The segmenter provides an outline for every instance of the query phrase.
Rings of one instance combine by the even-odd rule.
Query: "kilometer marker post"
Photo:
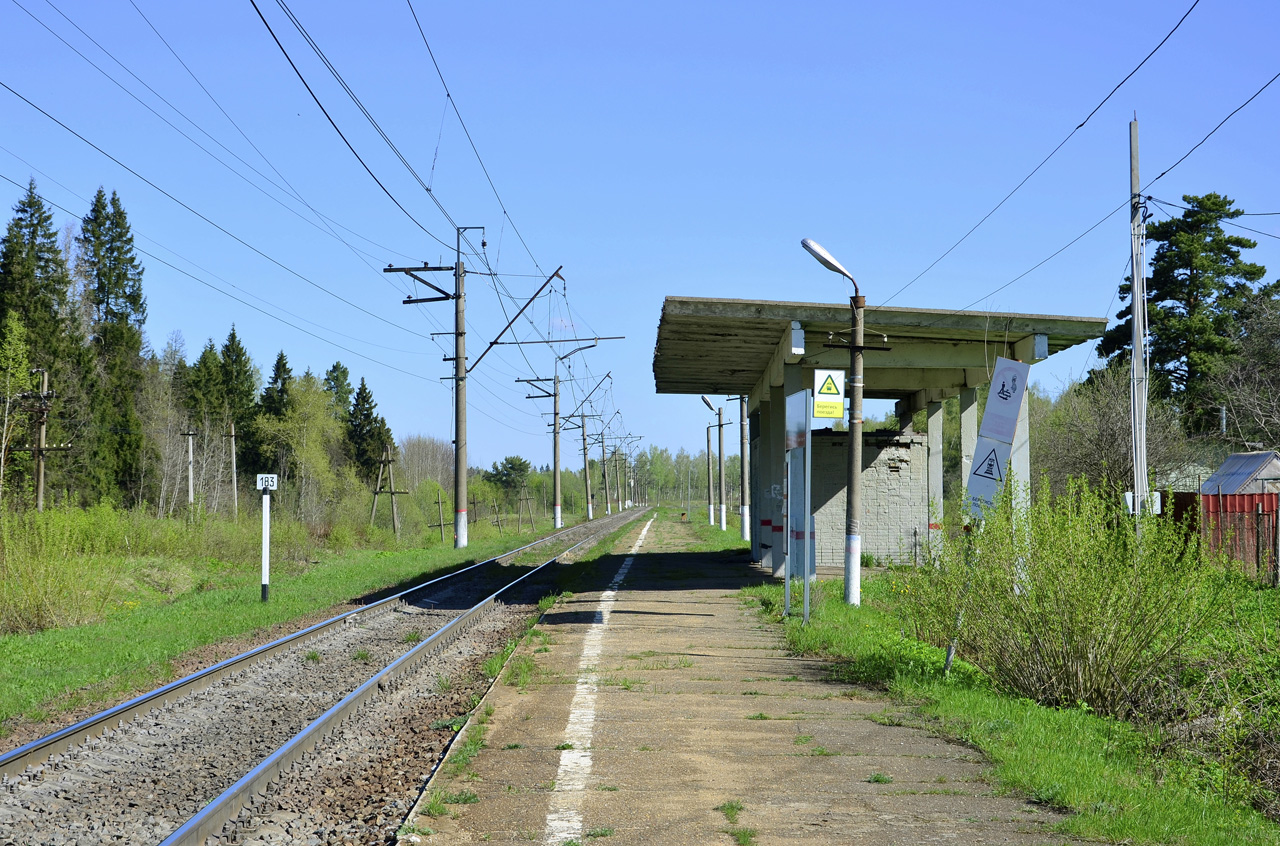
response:
[[[270,491],[277,489],[278,479],[277,474],[257,474],[257,486],[262,492],[263,497],[262,514],[262,533],[261,602],[267,602],[269,593],[270,553]]]

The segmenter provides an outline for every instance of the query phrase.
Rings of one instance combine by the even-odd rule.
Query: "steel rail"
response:
[[[498,602],[498,597],[558,561],[561,557],[605,533],[607,526],[596,532],[519,577],[484,599],[391,663],[330,708],[285,744],[262,761],[165,839],[159,846],[203,846],[207,838],[220,836],[227,822],[239,814],[255,795],[264,794],[270,784],[291,767],[305,761],[305,756],[330,733],[352,718],[381,691],[394,691],[430,656],[450,644],[477,622]]]
[[[412,587],[371,604],[339,615],[255,648],[157,688],[44,737],[0,755],[0,777],[18,778],[31,767],[101,736],[107,731],[156,709],[164,707],[172,700],[207,688],[223,679],[243,671],[256,662],[293,648],[322,635],[336,627],[355,623],[359,615],[377,614],[390,610],[413,594],[436,584],[520,553],[590,524],[586,523],[564,529],[525,545]]]

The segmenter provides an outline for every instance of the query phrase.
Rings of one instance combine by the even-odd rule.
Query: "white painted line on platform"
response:
[[[550,798],[544,843],[555,846],[569,840],[581,841],[583,823],[581,809],[586,783],[592,768],[591,744],[593,739],[598,675],[595,668],[602,648],[602,640],[617,593],[633,562],[654,520],[652,517],[644,527],[620,568],[599,601],[597,607],[598,622],[593,623],[585,636],[576,689],[564,735],[564,742],[574,747],[562,750],[554,789]]]

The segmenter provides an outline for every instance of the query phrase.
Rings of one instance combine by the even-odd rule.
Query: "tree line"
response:
[[[220,346],[210,339],[191,363],[181,337],[174,332],[158,353],[147,342],[143,267],[136,254],[127,214],[118,194],[99,188],[85,217],[60,232],[33,179],[16,205],[0,245],[0,388],[4,398],[0,429],[0,496],[7,507],[27,507],[34,501],[34,452],[42,421],[46,440],[45,484],[47,501],[83,506],[106,501],[168,515],[186,507],[188,448],[192,452],[196,498],[203,509],[229,514],[237,490],[251,486],[254,473],[273,472],[282,475],[288,503],[302,520],[319,521],[349,493],[366,489],[395,440],[363,377],[354,389],[349,369],[337,361],[321,377],[308,370],[296,377],[282,349],[265,384],[233,325]],[[41,393],[42,378],[47,376],[50,394]]]

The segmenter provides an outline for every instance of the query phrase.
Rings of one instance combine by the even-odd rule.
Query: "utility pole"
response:
[[[51,452],[69,450],[71,446],[70,442],[56,446],[48,446],[47,441],[47,426],[51,400],[56,398],[56,393],[50,390],[47,370],[41,368],[32,368],[30,374],[41,373],[41,385],[38,393],[24,392],[18,396],[22,399],[35,402],[34,406],[27,408],[37,413],[38,429],[37,441],[35,445],[9,448],[9,452],[31,451],[36,465],[36,501],[37,511],[43,511],[44,499],[46,455]]]
[[[707,457],[706,461],[707,479],[708,513],[709,525],[715,526],[714,512],[713,481],[712,448],[711,430],[715,424],[708,424],[707,429]]]
[[[455,548],[466,548],[468,543],[467,492],[467,417],[466,384],[467,374],[465,338],[465,268],[461,258],[461,237],[465,230],[485,228],[480,226],[456,227],[455,263],[452,267],[444,266],[398,267],[388,266],[383,272],[401,272],[437,292],[438,296],[417,298],[407,297],[402,302],[406,305],[453,300],[455,307],[455,356],[443,360],[454,362],[455,450]],[[450,271],[454,273],[455,291],[451,294],[416,274],[422,272],[439,272]],[[481,248],[488,246],[482,239]]]
[[[580,416],[583,446],[582,446],[584,465],[584,479],[586,506],[586,516],[588,521],[594,519],[589,470],[589,461],[587,431],[585,422],[586,417],[585,413]]]
[[[188,441],[188,501],[189,509],[194,503],[194,472],[193,443],[194,437],[197,433],[193,431],[181,433],[181,435],[187,437]]]
[[[238,481],[236,460],[236,443],[235,422],[233,418],[230,423],[231,459],[231,476],[233,499],[233,520],[238,523]]]
[[[724,428],[723,415],[723,405],[717,409],[717,419],[719,450],[719,521],[721,531],[725,531],[727,527],[727,514],[725,468]]]
[[[750,542],[751,538],[749,482],[749,428],[748,419],[747,396],[743,395],[739,398],[740,411],[740,481],[741,491],[740,498],[741,540]]]
[[[47,369],[40,369],[41,381],[39,411],[40,409],[39,428],[36,453],[37,465],[37,511],[42,512],[44,503],[46,438],[48,414],[49,380]]]
[[[1139,176],[1138,123],[1136,118],[1129,125],[1131,216],[1131,247],[1132,269],[1131,279],[1132,333],[1131,392],[1133,479],[1133,503],[1135,515],[1141,515],[1147,510],[1148,490],[1146,444],[1147,368],[1146,340],[1145,231]]]
[[[557,369],[553,382],[553,529],[563,528],[562,509],[561,461],[560,448],[560,382]]]
[[[601,458],[602,480],[602,489],[606,502],[606,515],[612,514],[611,507],[612,499],[609,484],[608,463],[606,453],[606,439],[602,430],[601,437]]]

